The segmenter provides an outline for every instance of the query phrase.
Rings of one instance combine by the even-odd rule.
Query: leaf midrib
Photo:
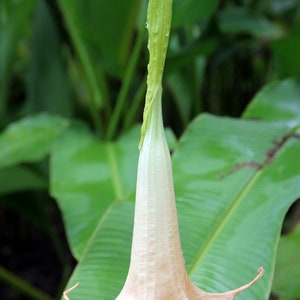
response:
[[[114,147],[117,145],[109,142],[105,144],[105,148],[110,168],[112,174],[111,178],[115,193],[116,198],[106,208],[104,212],[99,219],[90,236],[87,242],[83,252],[80,258],[81,262],[89,251],[97,234],[100,230],[105,220],[111,212],[114,207],[119,203],[126,198],[122,186],[120,178],[120,174],[118,166]]]
[[[104,213],[101,217],[97,223],[97,224],[92,232],[92,233],[89,238],[82,254],[80,257],[80,261],[82,261],[85,257],[86,255],[89,251],[92,245],[97,234],[100,230],[105,220],[112,210],[114,206],[119,202],[117,201],[113,201],[106,209]]]
[[[113,185],[116,198],[117,201],[121,201],[122,198],[123,200],[124,193],[121,182],[120,178],[120,174],[114,149],[114,145],[110,143],[107,143],[105,148],[106,148],[107,155],[109,164],[111,171],[111,178]]]

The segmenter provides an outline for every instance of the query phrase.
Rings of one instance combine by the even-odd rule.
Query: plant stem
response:
[[[0,266],[0,280],[1,280],[7,283],[20,291],[31,299],[36,300],[52,300],[54,299],[44,293],[17,276],[11,272]]]
[[[133,124],[135,119],[137,115],[137,113],[142,104],[144,97],[144,96],[146,89],[146,75],[141,82],[139,87],[132,102],[130,109],[127,114],[126,113],[125,120],[123,126],[123,130],[125,131]]]
[[[34,9],[36,5],[36,0],[30,0],[28,1],[21,1],[13,5],[14,9],[12,10],[9,9],[10,4],[5,7],[6,4],[5,1],[0,1],[0,7],[1,13],[6,14],[6,21],[1,23],[0,56],[0,129],[6,125],[7,104],[9,91],[12,71],[15,58],[16,54],[16,49],[24,28],[28,21],[30,15]]]
[[[108,116],[111,114],[111,109],[110,104],[108,98],[107,86],[103,72],[98,67],[96,72],[91,61],[88,53],[84,46],[78,33],[73,23],[72,18],[70,14],[68,9],[61,3],[61,11],[63,12],[63,16],[71,36],[85,75],[90,94],[89,109],[93,120],[94,126],[99,136],[104,130],[104,126],[103,122],[98,113],[99,109],[100,108],[104,107],[105,111]]]
[[[120,121],[120,117],[125,107],[127,97],[129,90],[138,62],[139,55],[142,48],[143,43],[145,34],[145,30],[140,30],[134,47],[132,55],[129,62],[120,91],[118,97],[115,108],[114,108],[109,125],[107,130],[106,137],[109,141],[115,136],[117,128],[118,122]]]

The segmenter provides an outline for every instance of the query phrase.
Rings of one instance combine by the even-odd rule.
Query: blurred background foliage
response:
[[[143,99],[146,88],[146,74],[148,58],[146,25],[145,21],[147,0],[117,0],[113,1],[91,0],[0,0],[0,128],[2,132],[0,139],[0,299],[58,299],[74,266],[74,260],[68,248],[60,213],[55,202],[49,194],[49,152],[54,141],[71,120],[84,121],[100,139],[109,141],[113,140],[142,120]],[[163,107],[165,123],[179,137],[191,120],[201,112],[239,117],[249,102],[260,89],[270,82],[300,75],[300,0],[174,0],[172,29],[165,70]],[[284,236],[280,244],[278,265],[285,265],[285,253],[294,247],[299,249],[299,224],[298,229],[289,236]],[[292,300],[299,299],[299,285],[295,284],[294,294],[279,287],[283,280],[276,274],[273,299]],[[285,222],[284,233],[289,233],[299,222],[300,210],[298,201],[290,210]],[[32,121],[29,116],[37,116]]]

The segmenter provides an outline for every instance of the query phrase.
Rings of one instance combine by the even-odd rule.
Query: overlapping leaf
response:
[[[23,166],[17,166],[13,167],[7,168],[0,170],[0,183],[1,181],[0,190],[0,195],[18,191],[22,190],[39,189],[43,189],[47,188],[47,181],[38,174],[32,170]]]
[[[287,125],[292,128],[299,125],[300,115],[300,102],[299,98],[300,92],[300,88],[299,81],[292,79],[287,79],[282,81],[270,84],[265,87],[257,94],[244,113],[243,116],[245,118],[261,120],[266,120]]]
[[[0,134],[0,168],[2,168],[25,162],[36,162],[40,160],[49,153],[51,147],[54,141],[58,136],[68,125],[68,121],[60,117],[48,115],[47,113],[25,118],[17,122],[11,124]]]

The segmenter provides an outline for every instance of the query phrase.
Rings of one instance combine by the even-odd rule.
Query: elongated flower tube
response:
[[[197,300],[215,300],[219,299],[228,300],[232,299],[239,293],[246,289],[259,279],[263,273],[262,267],[257,276],[249,283],[237,289],[224,293],[213,294],[205,292],[195,286],[188,277],[186,270],[180,241],[174,190],[171,159],[163,127],[161,103],[162,90],[161,83],[163,69],[168,41],[171,20],[172,0],[150,0],[148,8],[148,19],[149,41],[148,46],[150,54],[148,69],[147,91],[141,140],[136,192],[135,215],[130,266],[126,281],[122,290],[116,300]]]
[[[129,272],[124,287],[117,300],[173,300],[196,299],[207,300],[222,299],[226,300],[233,299],[235,295],[252,285],[263,273],[262,269],[253,281],[235,290],[224,293],[216,294],[206,293],[195,286],[187,276],[180,241],[174,192],[171,159],[164,132],[161,111],[161,88],[157,93],[148,127],[140,153],[138,168],[134,226],[131,257]]]
[[[252,282],[238,289],[226,293],[216,294],[207,293],[194,286],[187,275],[180,242],[173,182],[171,159],[164,132],[161,109],[161,88],[157,93],[148,127],[140,153],[138,168],[134,226],[131,257],[129,272],[124,287],[117,300],[140,300],[145,299],[157,300],[212,299],[233,299],[235,295],[244,290],[252,284],[262,275],[262,270]]]

